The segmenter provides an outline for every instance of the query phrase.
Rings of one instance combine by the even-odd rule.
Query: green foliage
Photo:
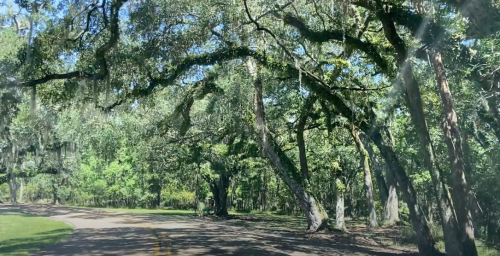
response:
[[[164,191],[164,198],[163,196],[164,203],[166,207],[171,207],[175,209],[195,209],[195,193],[191,191]]]

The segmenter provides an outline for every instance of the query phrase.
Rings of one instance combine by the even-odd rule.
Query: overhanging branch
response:
[[[35,87],[42,84],[55,80],[70,79],[84,79],[103,80],[107,76],[109,72],[107,63],[106,56],[109,52],[117,43],[119,39],[119,9],[129,0],[114,0],[111,5],[111,12],[109,21],[110,25],[109,29],[110,35],[109,40],[104,44],[98,48],[95,54],[95,57],[100,66],[99,72],[93,73],[82,71],[75,71],[66,73],[58,74],[48,74],[41,78],[36,79],[29,81],[18,83],[14,82],[8,83],[9,86],[26,87]]]
[[[284,23],[293,27],[297,29],[302,36],[312,42],[321,43],[333,40],[333,41],[344,42],[350,46],[363,52],[367,55],[385,72],[389,71],[389,66],[387,62],[378,52],[374,45],[369,42],[363,41],[359,39],[346,34],[342,31],[338,30],[331,30],[315,31],[309,28],[298,18],[288,13],[282,18]]]
[[[94,3],[89,5],[84,9],[90,8],[90,9],[87,13],[86,21],[86,25],[84,29],[75,37],[71,39],[67,39],[72,42],[76,42],[77,40],[81,40],[85,34],[86,33],[87,33],[90,27],[90,24],[93,12],[95,12],[98,8],[99,6],[96,4],[98,3]],[[73,21],[78,15],[72,19],[72,24],[73,22]]]
[[[134,90],[129,96],[140,95],[145,96],[153,92],[154,88],[169,86],[186,71],[195,66],[211,65],[231,60],[252,57],[260,64],[272,70],[282,72],[292,77],[298,77],[301,72],[294,64],[278,61],[268,57],[261,52],[253,50],[245,46],[232,47],[221,49],[217,51],[192,57],[188,57],[178,63],[176,67],[169,71],[166,77],[162,78],[152,79],[149,86],[146,88]],[[347,106],[340,96],[334,92],[339,89],[333,89],[324,82],[320,82],[317,77],[313,77],[303,73],[302,76],[303,84],[320,97],[334,105],[339,112],[344,116],[352,120],[359,126],[368,127],[368,124],[356,113]],[[365,88],[345,88],[343,89],[364,90],[368,90]]]

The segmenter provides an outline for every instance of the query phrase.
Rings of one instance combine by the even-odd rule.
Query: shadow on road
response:
[[[373,255],[378,256],[411,255],[410,252],[387,248],[370,240],[354,239],[349,235],[330,236],[330,233],[324,237],[312,236],[298,232],[272,232],[246,228],[226,221],[215,221],[196,217],[137,214],[110,212],[94,209],[57,206],[22,206],[18,206],[21,211],[33,212],[47,216],[64,216],[68,219],[75,218],[88,222],[102,223],[106,222],[114,226],[83,228],[78,228],[66,241],[46,248],[36,254],[40,256],[61,255],[152,255],[153,249],[160,242],[162,255],[167,255],[168,250],[173,255],[188,255],[197,256],[206,255],[221,256],[236,255],[289,256],[304,255]],[[152,230],[141,226],[145,225],[152,227],[159,240],[152,239]]]
[[[59,256],[82,255],[150,255],[155,245],[155,241],[151,239],[151,231],[144,228],[110,228],[106,229],[79,229],[69,236],[69,238],[59,244],[48,246],[33,255],[40,256],[50,256],[55,255]]]
[[[358,242],[352,244],[345,240],[339,241],[335,241],[324,239],[311,239],[303,235],[285,234],[281,233],[275,234],[241,230],[229,227],[225,227],[218,225],[204,224],[197,227],[185,228],[166,228],[158,230],[160,234],[166,237],[172,249],[173,255],[215,255],[219,256],[234,255],[267,255],[271,256],[276,255],[375,255],[379,256],[410,255],[408,252],[388,252],[381,248],[375,248],[370,244],[363,244]]]

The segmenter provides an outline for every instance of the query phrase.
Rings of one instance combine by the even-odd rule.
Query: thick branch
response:
[[[397,25],[403,26],[410,30],[413,36],[419,36],[422,41],[426,44],[432,44],[437,38],[442,36],[444,29],[438,24],[433,22],[429,19],[427,19],[422,15],[405,7],[399,5],[391,4],[387,14]],[[357,0],[352,2],[352,4],[366,9],[374,12],[377,10],[376,6],[375,1],[369,0]],[[428,23],[424,26],[424,22]],[[427,29],[420,29],[425,27]]]
[[[92,8],[88,11],[86,19],[86,24],[85,29],[78,34],[75,38],[71,39],[69,39],[69,41],[76,42],[77,40],[81,40],[81,39],[88,31],[90,27],[91,18],[93,13],[94,12],[98,9],[98,5],[94,3],[94,4],[87,6]]]
[[[25,82],[20,84],[21,86],[26,87],[34,87],[38,85],[46,83],[53,80],[72,79],[92,79],[94,76],[94,74],[86,72],[76,71],[67,73],[59,74],[53,74],[47,75],[39,79],[37,79]]]
[[[304,137],[304,132],[308,117],[313,107],[315,102],[317,101],[317,97],[314,95],[310,95],[306,100],[301,113],[297,127],[297,141],[299,152],[299,157],[302,175],[304,179],[309,179],[309,172],[308,168],[306,151]]]
[[[107,76],[109,72],[107,64],[106,57],[107,53],[116,45],[119,39],[119,9],[129,0],[114,0],[111,6],[110,25],[110,37],[108,41],[97,50],[95,56],[100,66],[99,72],[95,73],[91,73],[83,71],[76,71],[60,74],[48,74],[41,78],[25,82],[19,83],[11,83],[10,85],[14,86],[35,87],[35,86],[49,82],[53,80],[70,79],[85,79],[102,80]]]
[[[295,27],[300,33],[304,37],[313,42],[321,43],[326,42],[332,40],[340,42],[344,42],[350,46],[363,52],[369,56],[384,72],[388,72],[389,66],[385,59],[379,54],[374,45],[369,42],[362,41],[355,37],[350,36],[339,30],[331,30],[315,31],[309,28],[299,19],[295,17],[290,14],[286,14],[283,18],[284,23],[291,26]]]
[[[495,6],[497,1],[473,0],[447,0],[446,3],[455,6],[463,15],[469,19],[470,25],[467,30],[467,34],[474,37],[478,38],[482,38],[493,34],[499,31],[500,19],[500,10]]]
[[[107,43],[101,46],[96,52],[96,57],[101,65],[101,69],[99,73],[99,79],[104,79],[108,75],[108,71],[107,62],[105,57],[108,52],[117,44],[119,37],[119,11],[123,4],[129,0],[116,0],[111,3],[110,26],[110,37]]]

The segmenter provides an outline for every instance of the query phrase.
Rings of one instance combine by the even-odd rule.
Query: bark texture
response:
[[[417,244],[421,255],[440,255],[440,253],[436,247],[435,241],[430,232],[429,226],[424,214],[417,202],[417,194],[410,180],[398,159],[391,145],[384,141],[380,132],[376,130],[370,134],[370,137],[377,147],[387,164],[390,171],[397,179],[401,191],[404,197],[410,212],[410,220],[417,237]]]
[[[359,131],[355,130],[353,126],[351,126],[350,133],[354,140],[356,146],[360,155],[360,163],[364,173],[364,188],[367,201],[368,205],[369,218],[369,222],[368,229],[374,229],[378,228],[377,218],[376,213],[375,204],[373,196],[373,187],[370,168],[369,161],[369,155],[364,146],[361,140],[359,135]]]
[[[412,69],[409,63],[405,61],[402,65],[403,78],[406,88],[408,104],[413,124],[415,125],[423,154],[425,167],[430,172],[433,188],[433,192],[435,197],[438,202],[437,204],[441,217],[441,223],[443,230],[446,251],[452,255],[463,255],[461,244],[457,241],[458,236],[457,221],[454,216],[454,211],[448,190],[442,180],[442,173],[435,162],[434,153],[423,110],[421,97],[418,83],[413,74]]]
[[[383,175],[381,167],[379,164],[375,154],[371,146],[366,140],[362,140],[363,144],[369,155],[369,157],[371,165],[371,169],[373,169],[377,183],[379,192],[379,198],[385,210],[387,204],[388,198],[388,190],[386,182]]]
[[[299,152],[299,156],[300,164],[302,175],[304,179],[309,179],[309,172],[308,168],[306,151],[304,137],[304,132],[307,121],[309,114],[313,107],[317,99],[315,96],[311,95],[306,99],[306,101],[299,119],[297,127],[297,141]]]
[[[52,193],[53,197],[52,201],[52,205],[55,205],[58,201],[58,190],[56,185],[55,182],[52,185]]]
[[[390,226],[394,225],[400,221],[399,216],[399,201],[397,191],[397,182],[392,171],[388,170],[386,173],[388,192],[388,198],[386,206],[384,210],[384,226]]]
[[[257,131],[258,141],[262,149],[263,156],[268,159],[276,171],[298,200],[299,204],[307,219],[308,225],[308,231],[313,232],[320,230],[326,227],[328,220],[328,216],[323,207],[313,194],[307,188],[307,181],[302,180],[292,161],[281,150],[268,130],[265,120],[265,114],[263,101],[262,84],[262,80],[259,73],[257,65],[250,57],[247,62],[250,75],[253,79],[255,92],[254,99],[254,108]]]
[[[401,71],[401,76],[405,85],[407,96],[407,104],[410,111],[412,122],[415,126],[419,140],[421,144],[425,166],[430,173],[432,181],[434,193],[437,201],[441,216],[441,224],[443,229],[446,251],[454,255],[463,255],[461,246],[457,239],[457,224],[453,214],[453,206],[449,196],[448,191],[444,186],[441,173],[434,160],[434,153],[423,110],[421,97],[418,83],[413,73],[411,65],[407,58],[409,53],[404,41],[398,34],[393,20],[386,12],[380,1],[377,1],[377,15],[382,22],[385,36],[397,52],[396,58]]]
[[[394,177],[390,170],[386,172],[385,179],[383,173],[382,168],[378,162],[371,146],[369,142],[365,141],[365,146],[370,156],[370,161],[372,164],[377,182],[379,191],[379,196],[383,206],[383,226],[391,226],[396,224],[399,220],[399,202],[397,192],[397,182]]]
[[[215,215],[220,216],[226,216],[228,215],[227,204],[227,199],[228,189],[230,184],[230,180],[229,176],[221,175],[217,178],[213,179],[209,179],[209,183],[210,189],[213,195],[214,203],[214,211]]]
[[[464,159],[458,122],[458,118],[454,109],[452,98],[445,72],[444,66],[442,62],[440,53],[433,53],[432,60],[436,74],[436,78],[438,87],[438,91],[441,97],[443,105],[443,112],[445,117],[445,121],[443,125],[443,129],[448,150],[448,154],[452,172],[453,180],[453,190],[452,194],[459,226],[460,230],[460,242],[463,246],[464,250],[464,255],[477,256],[477,251],[474,240],[474,228],[471,210],[468,202],[469,194],[469,189],[465,174],[466,167]]]
[[[335,228],[338,229],[342,231],[346,231],[347,230],[345,224],[345,207],[344,203],[345,199],[345,187],[339,179],[337,179],[336,182],[336,189],[335,187],[336,193],[336,221]]]
[[[24,178],[20,178],[20,183],[19,181],[20,186],[19,191],[19,201],[22,202],[23,202],[24,192]]]
[[[10,173],[9,175],[8,186],[9,184],[10,199],[12,204],[17,204],[17,196],[16,194],[17,186],[16,186],[14,174]]]

